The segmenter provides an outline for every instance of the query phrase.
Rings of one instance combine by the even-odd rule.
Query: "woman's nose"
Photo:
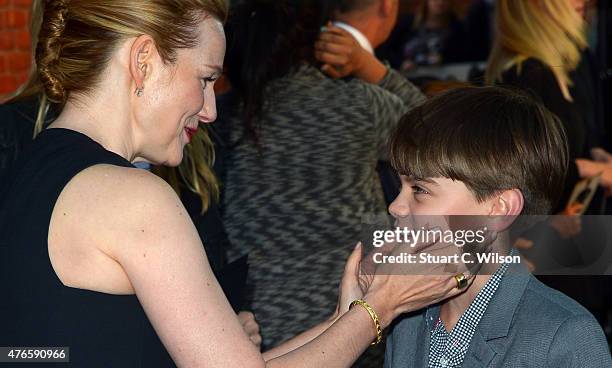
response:
[[[216,104],[216,100],[213,88],[207,88],[205,92],[204,101],[202,108],[198,114],[200,122],[205,123],[211,123],[215,121],[217,117]]]

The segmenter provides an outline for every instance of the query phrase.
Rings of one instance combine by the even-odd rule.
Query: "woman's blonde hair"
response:
[[[229,11],[226,0],[99,0],[95,1],[81,0],[35,0],[32,5],[31,29],[35,63],[28,81],[9,101],[40,95],[39,111],[33,135],[41,132],[49,103],[55,104],[60,110],[72,93],[86,94],[94,88],[117,46],[123,40],[145,34],[152,36],[163,62],[171,64],[175,62],[177,49],[194,47],[198,41],[198,26],[203,16],[212,16],[224,22]],[[165,179],[171,179],[177,176],[176,171],[182,176],[188,188],[201,195],[203,211],[207,209],[211,198],[218,198],[219,192],[217,181],[211,169],[214,158],[211,140],[204,129],[200,129],[185,152],[186,156],[178,169],[169,169]],[[178,183],[172,186],[179,192]]]
[[[218,202],[220,193],[218,181],[216,176],[212,170],[215,158],[214,153],[214,146],[208,133],[207,128],[200,128],[189,144],[185,146],[182,163],[177,167],[156,166],[151,171],[168,182],[180,196],[183,184],[189,190],[196,194],[200,197],[202,214],[210,207],[211,199]]]
[[[568,88],[573,84],[568,74],[576,69],[581,57],[581,52],[587,45],[584,29],[584,22],[580,16],[572,7],[569,0],[499,0],[496,4],[496,32],[494,44],[489,59],[485,77],[487,83],[492,84],[502,80],[502,75],[505,70],[515,65],[520,74],[522,62],[529,58],[535,58],[550,68],[559,82],[560,88],[564,96],[568,101],[572,100]]]

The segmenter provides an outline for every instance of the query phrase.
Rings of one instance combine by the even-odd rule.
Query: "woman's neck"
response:
[[[74,130],[86,135],[101,145],[107,150],[115,153],[123,157],[129,161],[133,161],[137,156],[135,138],[129,121],[121,118],[129,115],[122,111],[120,106],[116,104],[103,103],[95,103],[101,99],[94,101],[89,99],[86,101],[67,101],[60,114],[55,121],[50,124],[49,128],[64,128]]]

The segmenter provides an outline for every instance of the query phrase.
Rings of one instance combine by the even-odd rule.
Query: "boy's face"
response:
[[[486,216],[491,214],[492,205],[488,199],[479,203],[463,182],[441,177],[420,179],[420,180],[401,175],[401,181],[402,185],[401,192],[389,207],[389,211],[392,216],[401,221],[402,218],[421,215],[473,215]]]
[[[420,228],[445,230],[492,230],[498,228],[493,222],[494,216],[502,214],[505,209],[500,208],[499,201],[501,197],[495,196],[479,203],[474,195],[463,182],[441,177],[420,179],[422,180],[400,175],[402,186],[400,194],[389,206],[389,213],[396,219],[395,226],[419,229]],[[441,242],[442,247],[435,248],[442,255],[460,254],[464,249],[446,242]],[[487,234],[487,241],[471,244],[478,247],[472,249],[482,251],[489,245],[492,238]],[[500,196],[512,197],[511,192],[506,192]]]

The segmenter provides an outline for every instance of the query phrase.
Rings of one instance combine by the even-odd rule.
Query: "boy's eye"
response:
[[[421,187],[417,185],[415,185],[411,186],[412,189],[414,194],[429,194],[426,190]]]

